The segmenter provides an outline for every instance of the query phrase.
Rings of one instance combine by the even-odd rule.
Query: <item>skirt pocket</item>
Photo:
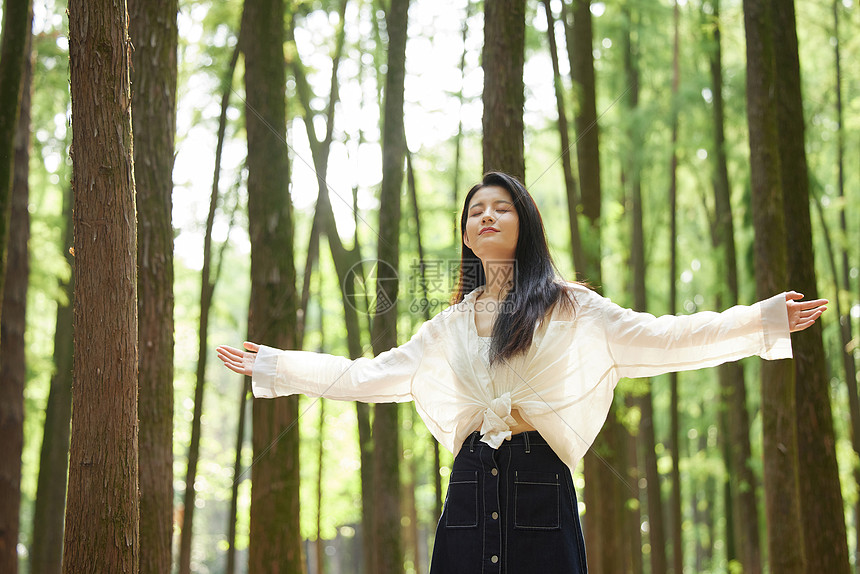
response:
[[[515,471],[514,482],[514,525],[515,529],[540,530],[556,530],[560,528],[559,474],[550,472]]]
[[[478,526],[478,471],[452,471],[448,489],[445,512],[446,516],[446,527],[451,528],[473,528]]]

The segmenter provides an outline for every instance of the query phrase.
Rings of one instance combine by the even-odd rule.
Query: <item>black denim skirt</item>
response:
[[[559,458],[536,430],[515,435],[496,449],[480,441],[480,435],[477,431],[468,437],[455,458],[443,512],[437,527],[429,574],[469,574],[490,573],[513,574],[586,574],[587,570],[583,535],[577,509],[577,500],[569,468]]]

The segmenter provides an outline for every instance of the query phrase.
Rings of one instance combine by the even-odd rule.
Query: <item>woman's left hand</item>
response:
[[[789,328],[790,332],[796,332],[801,331],[811,326],[821,315],[826,309],[825,305],[830,302],[825,299],[821,299],[806,301],[799,301],[803,298],[803,294],[791,291],[785,294],[788,314]]]

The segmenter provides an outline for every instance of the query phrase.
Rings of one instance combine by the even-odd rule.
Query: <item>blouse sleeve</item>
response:
[[[342,400],[373,403],[388,402],[404,402],[412,400],[412,380],[423,358],[428,335],[428,322],[425,322],[412,338],[404,344],[381,353],[373,358],[361,357],[353,360],[329,354],[298,350],[282,350],[260,345],[254,365],[252,377],[252,390],[255,398],[271,398],[296,394]]]
[[[619,377],[635,378],[653,376],[669,372],[709,367],[755,355],[772,360],[792,357],[792,352],[785,298],[784,293],[749,306],[735,306],[721,313],[707,311],[684,316],[655,316],[626,309],[606,300],[603,313],[607,347]]]

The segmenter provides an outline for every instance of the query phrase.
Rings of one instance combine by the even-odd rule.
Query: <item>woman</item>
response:
[[[418,413],[439,442],[456,454],[443,513],[437,528],[430,574],[497,572],[586,573],[585,551],[571,472],[594,440],[606,418],[617,381],[623,377],[641,377],[711,366],[753,355],[771,359],[791,358],[790,332],[810,327],[825,309],[825,300],[801,302],[799,293],[780,294],[751,306],[738,306],[721,313],[703,312],[685,316],[656,317],[623,309],[580,284],[560,280],[550,256],[541,217],[531,196],[514,177],[491,171],[467,193],[461,218],[462,243],[459,285],[450,306],[422,325],[409,342],[371,358],[349,359],[305,351],[283,351],[247,342],[244,350],[221,346],[217,354],[232,371],[252,376],[254,397],[271,397],[301,393],[335,399],[386,402],[415,401]]]

